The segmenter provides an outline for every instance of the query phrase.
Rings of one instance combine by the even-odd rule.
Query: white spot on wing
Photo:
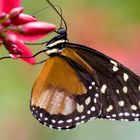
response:
[[[46,117],[43,119],[46,121],[49,119]]]
[[[107,85],[103,84],[101,88],[101,93],[105,94],[106,88],[107,90]]]
[[[91,111],[89,110],[88,109],[87,114],[91,114]]]
[[[119,106],[123,107],[124,105],[124,101],[122,100],[118,102]]]
[[[110,118],[112,117],[107,115],[106,118]]]
[[[123,76],[124,81],[126,81],[126,83],[129,77],[127,73],[124,73]]]
[[[70,119],[65,122],[70,123],[72,122],[72,119]]]
[[[92,108],[91,106],[91,111],[95,111],[96,109],[94,105]]]
[[[94,99],[94,103],[96,104],[97,103],[97,99],[95,97]]]
[[[112,60],[110,60],[110,63],[115,64],[113,65],[118,66],[117,62],[116,62]]]
[[[54,119],[50,121],[53,123],[57,123],[56,122]]]
[[[116,114],[112,114],[112,117],[116,117],[117,115]]]
[[[40,117],[38,120],[39,121],[41,121]]]
[[[92,88],[92,86],[89,86],[90,91]]]
[[[84,114],[81,118],[81,119],[85,119],[86,116]]]
[[[111,105],[110,104],[106,111],[109,112],[113,109],[113,106]]]
[[[128,89],[125,85],[123,88],[123,92],[126,93],[128,92]]]
[[[137,106],[135,105],[131,105],[131,109],[133,110],[137,110]]]
[[[96,92],[95,97],[97,97],[98,99],[99,95],[98,92],[97,94]]]
[[[43,116],[43,113],[40,113],[40,118],[44,117]]]
[[[93,87],[95,84],[95,82],[94,82],[91,83]]]
[[[125,111],[124,116],[129,116],[130,115],[127,111],[126,113]]]
[[[77,122],[80,118],[81,117],[76,117],[75,119]]]
[[[120,93],[119,89],[116,89],[116,93],[119,94]]]
[[[130,114],[134,117],[136,117],[136,114],[134,113]]]
[[[77,111],[80,113],[83,112],[84,108],[84,105],[82,105],[76,104]]]
[[[89,96],[85,101],[86,106],[87,105],[91,102],[91,98]]]
[[[122,112],[120,113],[119,114],[120,117],[124,115],[123,114]]]
[[[135,117],[136,117],[136,114],[135,113],[131,113],[132,116]]]
[[[120,69],[118,67],[114,65],[112,69],[114,72],[118,71]]]
[[[59,123],[57,124],[60,124],[65,123],[63,122],[65,121],[61,120],[57,122]]]

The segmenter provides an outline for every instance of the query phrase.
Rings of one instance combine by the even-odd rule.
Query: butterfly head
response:
[[[67,37],[67,33],[66,29],[62,28],[60,28],[56,31],[57,35],[58,36],[56,36],[49,41],[48,42],[46,45],[46,52],[49,56],[56,55],[60,54],[65,46],[65,43],[68,42]]]
[[[56,31],[57,33],[58,34],[62,36],[67,37],[67,33],[66,29],[62,28],[60,28]]]

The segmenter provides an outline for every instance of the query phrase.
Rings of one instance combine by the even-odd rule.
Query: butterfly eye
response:
[[[66,29],[62,28],[59,28],[57,31],[58,34],[62,35],[66,35]]]

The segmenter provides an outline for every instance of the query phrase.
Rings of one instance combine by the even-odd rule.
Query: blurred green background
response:
[[[140,122],[114,122],[105,120],[101,120],[91,121],[76,128],[70,131],[60,131],[52,130],[48,128],[43,126],[36,121],[32,115],[29,109],[29,101],[30,99],[32,86],[37,76],[39,71],[43,65],[32,66],[20,61],[8,60],[2,60],[0,63],[0,79],[1,77],[0,88],[1,93],[0,96],[0,140],[71,140],[140,140]],[[129,0],[73,0],[68,1],[60,0],[51,0],[52,4],[57,4],[61,6],[63,10],[63,15],[67,23],[68,27],[69,41],[90,46],[103,52],[111,56],[121,62],[127,66],[135,72],[140,75],[140,67],[139,63],[140,55],[140,11],[139,4],[140,6],[140,1],[134,0],[133,1]],[[34,1],[36,0],[23,0],[23,6],[25,10],[25,13],[31,14],[40,9],[48,5],[45,0]],[[53,10],[47,9],[36,15],[35,16],[41,20],[53,23],[59,27],[60,18],[58,16]],[[34,53],[44,48],[45,46],[30,46]],[[53,35],[53,34],[43,39],[48,41]],[[1,55],[5,54],[5,50],[1,50]]]

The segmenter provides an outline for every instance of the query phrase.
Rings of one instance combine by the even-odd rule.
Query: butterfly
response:
[[[45,53],[50,57],[45,61],[45,64],[36,81],[32,89],[32,93],[30,103],[30,108],[35,118],[41,123],[45,126],[56,129],[60,130],[64,130],[71,129],[77,126],[82,123],[99,118],[103,119],[127,121],[140,121],[140,77],[124,66],[115,60],[109,57],[98,51],[82,45],[78,44],[70,43],[67,38],[67,29],[61,28],[57,31],[58,35],[51,39],[46,45]]]

